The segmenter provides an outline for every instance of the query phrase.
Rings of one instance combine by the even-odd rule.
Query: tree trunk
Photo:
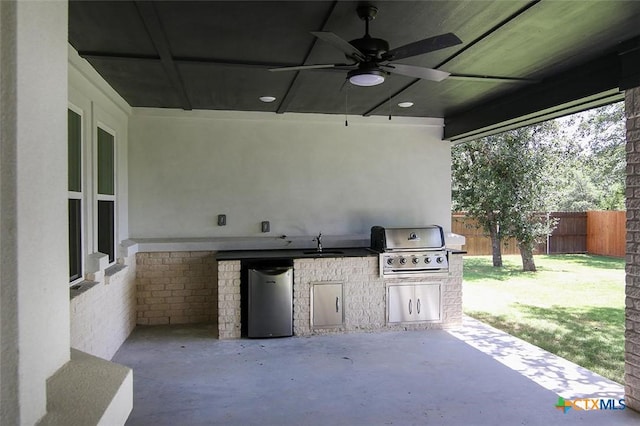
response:
[[[503,266],[501,250],[501,242],[496,223],[492,222],[489,227],[489,229],[491,240],[492,247],[493,267],[501,267]]]
[[[518,244],[522,260],[523,271],[536,272],[536,268],[533,256],[533,249],[532,244],[520,242]]]

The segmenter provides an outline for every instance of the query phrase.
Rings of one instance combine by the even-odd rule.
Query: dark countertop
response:
[[[346,248],[324,249],[323,252],[318,252],[314,249],[279,249],[257,250],[241,250],[219,251],[216,255],[217,260],[234,260],[263,259],[284,259],[307,258],[333,258],[378,256],[379,253],[368,248],[359,247],[361,248]],[[458,250],[448,250],[450,254],[466,254],[466,251]]]
[[[354,257],[361,257],[376,256],[379,254],[367,248],[326,248],[322,252],[318,252],[314,249],[284,249],[262,250],[243,250],[219,251],[216,255],[217,260],[236,260],[259,259],[283,259],[306,258],[331,258]]]

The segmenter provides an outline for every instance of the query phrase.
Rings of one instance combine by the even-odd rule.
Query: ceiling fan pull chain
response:
[[[345,127],[348,127],[348,94],[349,88],[347,85],[345,92]]]
[[[392,116],[391,115],[391,101],[390,103],[391,95],[389,86],[387,86],[388,92],[388,109],[389,113],[388,120],[391,120]]]

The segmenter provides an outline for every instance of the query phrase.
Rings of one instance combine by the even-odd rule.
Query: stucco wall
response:
[[[2,264],[0,271],[1,311],[1,389],[0,424],[35,424],[46,412],[46,379],[70,359],[69,346],[68,271],[68,255],[64,243],[68,241],[66,144],[67,66],[67,2],[16,2],[3,2],[0,12],[1,37],[0,46],[1,90],[0,95],[1,129],[1,225],[0,256]]]
[[[183,111],[134,108],[129,130],[130,232],[132,238],[288,235],[314,235],[321,231],[326,235],[368,234],[372,225],[398,226],[437,223],[450,228],[450,143],[441,141],[442,120],[395,118],[391,121],[381,117],[351,117],[347,128],[343,119],[337,116],[203,111]],[[271,233],[260,234],[260,221],[271,221]],[[216,223],[217,214],[227,214],[227,226],[219,227]]]

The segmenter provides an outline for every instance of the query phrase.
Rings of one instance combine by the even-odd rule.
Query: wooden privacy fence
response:
[[[620,257],[624,257],[625,253],[626,229],[626,215],[624,211],[591,211],[587,212],[553,212],[549,214],[550,220],[557,220],[557,226],[547,240],[536,247],[533,253],[540,254],[546,254],[586,253]],[[490,237],[481,229],[477,228],[477,222],[463,213],[456,212],[452,214],[452,232],[457,234],[464,235],[466,239],[465,249],[469,255],[488,255],[492,254]],[[511,238],[502,243],[502,254],[520,254],[516,241]]]
[[[586,244],[588,253],[609,256],[624,257],[626,249],[626,211],[589,211],[587,214],[587,235]]]
[[[477,227],[477,220],[466,216],[465,212],[457,212],[452,214],[452,231],[453,233],[465,236],[466,242],[463,248],[470,255],[488,255],[492,254],[491,238],[485,233],[483,229]],[[519,254],[517,243],[512,239],[502,241],[502,254]]]

